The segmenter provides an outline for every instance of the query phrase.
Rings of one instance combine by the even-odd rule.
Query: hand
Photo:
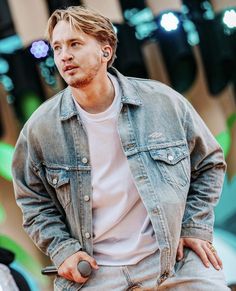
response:
[[[79,261],[84,260],[89,262],[92,268],[96,270],[99,268],[95,260],[95,259],[90,256],[85,252],[81,251],[79,251],[74,254],[66,259],[60,266],[58,269],[58,275],[72,281],[79,283],[83,283],[87,281],[89,279],[87,278],[82,277],[77,268],[77,265]]]
[[[223,268],[221,259],[220,259],[211,243],[207,241],[195,238],[191,238],[185,237],[181,238],[180,239],[180,240],[177,251],[177,256],[176,254],[177,261],[180,261],[183,257],[183,247],[187,247],[193,250],[201,259],[204,265],[208,268],[210,267],[210,262],[214,267],[215,269],[219,270]]]

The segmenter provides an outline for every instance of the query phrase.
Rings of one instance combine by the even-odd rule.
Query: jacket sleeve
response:
[[[191,178],[189,192],[187,197],[186,206],[182,222],[182,228],[181,237],[195,237],[205,240],[212,241],[214,220],[214,208],[218,201],[221,193],[226,169],[226,164],[224,160],[223,153],[221,148],[207,127],[198,114],[188,101],[186,101],[185,108],[185,130],[190,153],[191,173]]]
[[[46,183],[43,179],[43,175],[40,169],[31,159],[29,147],[29,142],[22,131],[17,142],[12,165],[13,182],[17,205],[21,208],[23,215],[23,227],[39,249],[51,258],[56,267],[59,267],[66,258],[81,249],[80,243],[75,239],[70,236],[69,231],[66,225],[63,213],[56,205],[46,189],[47,187]]]

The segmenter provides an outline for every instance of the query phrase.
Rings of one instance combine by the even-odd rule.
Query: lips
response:
[[[79,67],[72,65],[67,65],[63,67],[63,72],[71,72],[75,69]]]

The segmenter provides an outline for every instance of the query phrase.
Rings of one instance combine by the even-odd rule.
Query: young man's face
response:
[[[67,22],[63,21],[59,21],[56,25],[53,31],[51,44],[54,52],[54,59],[57,67],[61,75],[67,84],[75,88],[79,88],[88,85],[101,70],[102,67],[106,66],[103,60],[102,45],[93,37],[80,31],[72,30]]]

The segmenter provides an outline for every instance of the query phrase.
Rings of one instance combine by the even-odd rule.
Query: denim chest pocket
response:
[[[66,170],[58,169],[54,169],[46,168],[46,178],[48,182],[55,190],[57,197],[61,204],[64,208],[71,202],[70,183],[70,180],[68,172]]]
[[[163,146],[159,145],[159,148],[152,148],[148,150],[153,160],[155,160],[165,180],[169,183],[175,186],[186,186],[189,181],[189,171],[188,150],[187,145],[184,144],[180,145],[168,145]]]

